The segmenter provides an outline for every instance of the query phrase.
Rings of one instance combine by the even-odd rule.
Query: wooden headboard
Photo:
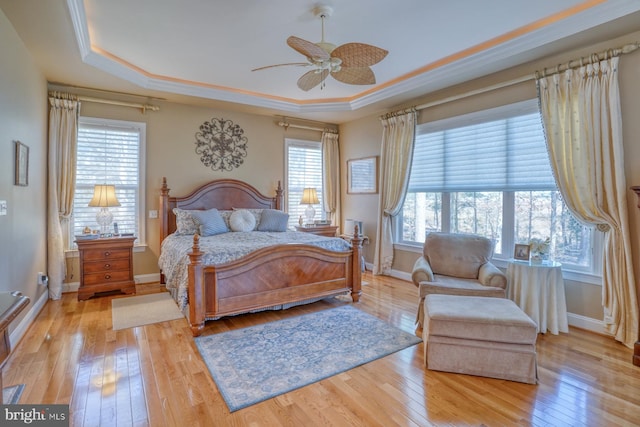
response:
[[[274,209],[283,210],[283,191],[279,180],[275,197],[269,197],[265,196],[252,186],[242,181],[231,179],[220,179],[209,182],[196,189],[189,195],[182,197],[175,197],[169,196],[169,189],[165,178],[163,176],[160,200],[160,243],[167,236],[176,230],[176,219],[173,211],[175,207],[187,210],[205,210],[215,208],[221,210],[231,210],[235,208],[264,209]]]

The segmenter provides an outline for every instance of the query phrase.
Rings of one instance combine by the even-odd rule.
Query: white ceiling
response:
[[[231,102],[248,111],[310,118],[341,123],[364,112],[389,108],[411,98],[570,48],[640,29],[640,0],[449,0],[326,0],[335,11],[325,24],[325,38],[338,46],[351,41],[371,44],[390,51],[386,59],[372,67],[377,79],[376,85],[364,86],[345,85],[329,77],[324,88],[317,87],[307,92],[298,89],[296,81],[307,69],[303,67],[280,67],[251,72],[255,68],[273,64],[305,61],[304,57],[286,45],[287,36],[294,35],[313,42],[320,41],[321,21],[311,13],[317,2],[302,0],[243,0],[237,1],[190,0],[0,0],[0,6],[50,82],[114,91],[213,106],[229,106]],[[613,25],[602,25],[615,20]]]

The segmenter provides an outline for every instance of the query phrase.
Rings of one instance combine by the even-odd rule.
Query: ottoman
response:
[[[424,352],[425,362],[428,369],[509,380],[533,384],[537,384],[537,366],[536,353],[537,325],[512,300],[501,298],[432,294],[426,296],[424,304],[425,322],[423,329]]]

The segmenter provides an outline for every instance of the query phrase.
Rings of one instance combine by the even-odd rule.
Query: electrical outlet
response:
[[[149,218],[152,219],[157,219],[158,217],[158,211],[156,210],[149,210]]]
[[[7,215],[7,201],[5,200],[0,200],[0,215]]]
[[[42,272],[38,272],[37,281],[37,283],[38,285],[47,286],[48,282],[48,278],[47,275]]]

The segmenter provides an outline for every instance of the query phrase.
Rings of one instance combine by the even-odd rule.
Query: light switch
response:
[[[0,200],[0,216],[3,215],[7,215],[7,201],[5,200]]]
[[[157,219],[158,217],[158,211],[156,210],[149,210],[149,218],[152,219]]]

